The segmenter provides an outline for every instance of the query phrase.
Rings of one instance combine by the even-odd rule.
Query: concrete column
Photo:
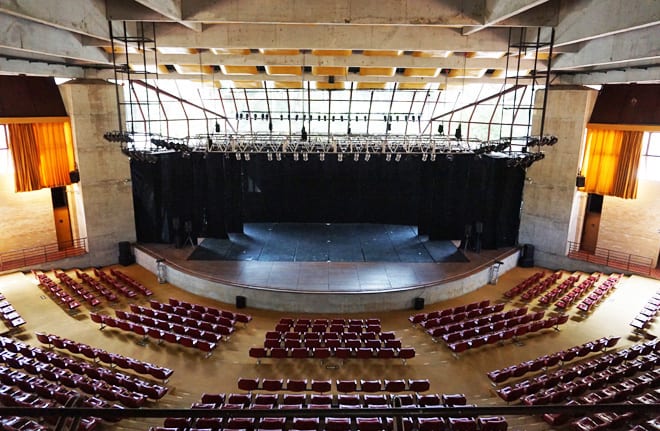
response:
[[[71,120],[77,164],[80,172],[80,182],[70,189],[69,198],[71,205],[72,218],[77,226],[79,236],[88,238],[88,248],[87,263],[91,266],[98,266],[116,263],[118,259],[118,241],[135,241],[136,237],[129,163],[128,158],[120,151],[119,144],[107,142],[103,137],[104,132],[118,129],[118,116],[114,84],[99,80],[74,80],[60,86],[61,94]]]
[[[577,192],[575,181],[582,155],[587,123],[590,117],[598,91],[584,87],[564,86],[554,86],[549,89],[545,119],[544,134],[558,136],[558,143],[551,147],[540,147],[546,158],[533,164],[527,171],[527,179],[524,188],[519,243],[524,244],[532,244],[535,248],[535,264],[543,267],[571,269],[578,266],[576,262],[566,258],[567,248],[567,241],[579,241],[581,233],[581,221],[587,194]],[[533,134],[538,134],[540,127],[540,111],[536,111],[533,121]],[[544,91],[540,91],[536,93],[535,107],[541,107]],[[579,262],[580,266],[585,267],[584,262]]]

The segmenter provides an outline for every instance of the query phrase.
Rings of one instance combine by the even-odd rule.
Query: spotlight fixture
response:
[[[244,156],[244,160],[249,161],[250,159],[250,155],[249,153],[245,153]]]
[[[391,161],[391,155],[389,152],[386,156],[386,161],[389,162]]]
[[[367,163],[370,160],[371,154],[367,152],[364,157],[364,159]]]
[[[299,159],[299,153],[295,152],[293,154],[293,159],[294,161],[298,161]]]
[[[442,123],[440,125],[439,123],[438,130],[437,129],[438,133],[438,134],[442,136],[443,134],[444,136],[444,127]]]
[[[282,155],[279,151],[277,154],[276,152],[276,159],[277,161],[281,161],[282,159]]]
[[[320,161],[324,161],[325,159],[325,152],[324,154],[323,152],[319,154],[319,159]]]
[[[395,157],[395,161],[398,162],[401,160],[401,154],[399,153],[397,153]]]
[[[421,158],[423,162],[426,162],[428,158],[428,154],[424,153]]]
[[[343,160],[343,153],[339,152],[341,153],[338,153],[337,158],[338,162],[342,162]]]
[[[272,153],[268,152],[267,155],[267,159],[268,161],[272,161],[273,160],[273,156]]]
[[[354,161],[357,162],[359,161],[359,153],[354,153]]]
[[[434,162],[436,160],[436,156],[435,153],[432,153],[430,157],[431,162]]]
[[[455,132],[455,138],[460,141],[462,138],[461,124],[459,124]]]
[[[215,132],[218,133],[220,132],[220,125],[218,121],[216,121],[215,124]]]
[[[241,159],[241,155],[240,153],[236,153],[235,158],[236,156],[236,160],[240,161]]]
[[[308,160],[308,154],[307,152],[303,152],[302,159],[303,157],[303,161],[307,162]]]
[[[307,132],[304,125],[303,126],[301,132],[301,141],[306,142],[308,137]]]

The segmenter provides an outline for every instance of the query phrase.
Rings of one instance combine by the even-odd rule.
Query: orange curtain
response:
[[[641,154],[643,131],[628,131],[597,129],[588,128],[586,150],[581,171],[586,178],[584,190],[585,192],[631,199],[636,198],[637,188],[637,172]]]
[[[69,172],[75,169],[71,128],[70,123],[68,121],[53,123],[9,124],[9,145],[14,162],[15,174],[15,187],[17,192],[37,190],[41,188],[47,188],[64,186],[70,184]]]

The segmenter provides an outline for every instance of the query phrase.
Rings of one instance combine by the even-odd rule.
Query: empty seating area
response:
[[[117,302],[118,298],[116,294],[101,283],[88,274],[76,270],[76,275],[78,279],[82,281],[82,283],[92,288],[101,295],[109,302]]]
[[[522,293],[533,286],[537,283],[544,277],[545,273],[543,272],[536,272],[504,293],[504,298],[511,299]]]
[[[47,407],[72,406],[94,408],[137,408],[145,405],[146,401],[161,399],[167,392],[167,388],[137,377],[117,372],[87,361],[72,358],[49,350],[31,346],[10,338],[0,337],[0,403],[6,406],[33,407]],[[79,422],[78,430],[89,431],[95,428],[101,421],[96,418],[86,418]],[[51,425],[55,425],[57,417],[44,420]]]
[[[364,392],[368,393],[381,392],[397,393],[404,392],[410,392],[421,393],[430,390],[430,381],[427,379],[397,379],[393,380],[387,379],[366,380],[362,379],[358,380],[344,379],[333,380],[283,379],[253,378],[239,378],[237,383],[238,389],[250,392],[254,391],[277,392],[285,391],[288,392],[308,392],[323,393],[334,392],[347,393]]]
[[[557,309],[564,310],[576,303],[583,303],[579,300],[586,295],[592,296],[591,289],[595,287],[593,298],[586,301],[581,311],[588,311],[591,307],[592,303],[597,303],[610,289],[614,288],[621,276],[621,274],[614,274],[610,276],[599,285],[595,285],[600,277],[600,273],[595,273],[565,294],[554,304]]]
[[[541,305],[548,306],[554,302],[568,291],[574,287],[579,280],[580,276],[575,274],[570,276],[554,287],[550,291],[545,293],[539,298],[538,303]],[[597,279],[597,276],[591,275],[580,284],[591,286]]]
[[[89,304],[89,306],[93,308],[101,304],[101,301],[96,296],[70,277],[67,273],[60,271],[54,271],[54,275],[64,284],[71,290],[77,294],[83,301]]]
[[[599,353],[615,346],[621,337],[608,336],[560,351],[545,355],[526,361],[500,369],[489,371],[487,376],[493,384],[499,384],[511,378],[516,378],[521,377],[528,373],[544,370],[547,372],[550,367],[557,365],[561,366],[576,358],[581,358],[593,352]]]
[[[563,367],[551,372],[545,372],[499,389],[495,392],[507,403],[519,401],[527,405],[557,404],[570,400],[588,404],[616,402],[623,402],[635,394],[639,394],[649,388],[653,388],[660,384],[660,372],[657,368],[660,358],[657,353],[660,348],[660,343],[654,340],[614,352],[601,353],[597,356]]]
[[[630,323],[636,332],[643,332],[646,330],[657,314],[660,307],[660,290],[655,292],[653,296],[647,300],[638,313]]]
[[[35,276],[39,284],[46,292],[51,299],[59,305],[70,311],[74,310],[81,306],[80,302],[73,297],[67,292],[57,283],[44,273],[38,273],[33,270],[32,272]]]
[[[127,298],[131,299],[137,297],[137,293],[131,289],[123,282],[108,274],[104,271],[100,269],[94,268],[93,272],[96,277],[102,282],[120,294]]]
[[[616,286],[623,274],[616,274],[610,276],[593,290],[593,291],[577,305],[578,310],[583,313],[587,313],[592,310],[592,308],[598,305]]]
[[[455,355],[464,351],[486,345],[497,344],[507,340],[517,341],[523,335],[553,328],[558,330],[558,326],[567,322],[569,315],[562,315],[546,318],[544,311],[529,313],[527,307],[522,307],[504,311],[504,303],[492,305],[487,301],[482,301],[435,312],[414,315],[408,318],[411,323],[421,325],[434,340],[441,339]]]
[[[124,273],[117,269],[110,269],[110,274],[115,277],[115,279],[120,281],[127,285],[128,287],[138,291],[145,296],[152,296],[153,292],[147,288],[141,283]]]
[[[188,310],[188,313],[183,315],[187,315],[191,317],[213,322],[213,318],[207,317],[207,319],[203,318],[204,315],[208,315],[225,318],[235,323],[231,325],[233,326],[237,323],[241,323],[246,325],[252,320],[252,316],[243,313],[220,309],[215,307],[200,305],[202,304],[196,304],[174,298],[168,298],[168,304],[158,303],[155,301],[150,301],[152,308],[173,313],[176,313],[176,310]]]
[[[327,393],[331,381],[298,380],[283,382],[279,380],[239,379],[238,387],[248,393],[204,393],[199,401],[190,406],[194,409],[222,409],[225,417],[191,418],[166,418],[162,427],[152,427],[150,431],[161,431],[173,429],[204,429],[216,431],[224,429],[238,429],[247,431],[264,430],[282,431],[289,430],[320,431],[392,431],[394,424],[394,417],[334,417],[323,414],[322,410],[332,408],[359,409],[406,407],[411,408],[468,406],[466,396],[460,393],[448,394],[421,394],[416,392],[404,393],[397,389],[395,393],[385,390],[388,381],[348,380],[337,380],[334,389],[341,393]],[[402,421],[404,431],[439,431],[444,430],[467,431],[507,431],[508,425],[504,417],[422,417],[416,418],[404,417]],[[319,414],[306,414],[289,418],[264,415],[257,418],[236,416],[226,413],[244,409],[267,410],[319,410]],[[410,388],[417,381],[427,391],[429,386],[428,380],[412,381],[392,380]],[[300,393],[301,383],[313,393]],[[267,392],[254,392],[261,389],[250,385],[256,383]],[[370,383],[380,390],[365,390]],[[320,392],[312,389],[316,382],[319,386]],[[272,390],[266,389],[271,385],[276,389]],[[342,390],[344,384],[351,386]],[[282,393],[272,393],[281,389]],[[363,392],[382,392],[377,394]]]
[[[1,292],[0,294],[0,317],[8,328],[11,330],[14,330],[26,324],[26,322],[24,319],[7,299]]]
[[[132,371],[139,374],[151,376],[166,383],[173,373],[172,369],[160,366],[118,354],[109,352],[103,349],[97,348],[52,334],[48,334],[37,332],[35,335],[38,341],[49,346],[69,351],[71,353],[80,354],[96,362],[101,362],[113,367],[117,367]]]
[[[539,282],[524,290],[520,297],[523,301],[531,301],[545,292],[557,282],[562,276],[562,271],[557,271],[542,279]],[[569,277],[569,284],[572,280],[572,277]]]
[[[398,358],[404,361],[415,356],[415,350],[411,347],[403,347],[401,341],[393,331],[381,331],[380,319],[375,318],[357,319],[331,318],[319,318],[313,319],[297,318],[281,318],[274,330],[266,332],[263,348],[255,347],[250,349],[249,355],[259,360],[266,357],[275,358],[314,358],[323,360],[332,357],[343,360],[350,358],[367,359],[371,358],[388,359]]]
[[[119,310],[115,310],[117,317],[113,317],[108,315],[95,313],[90,313],[90,317],[92,321],[101,325],[100,330],[106,327],[116,328],[126,332],[131,332],[142,337],[138,344],[145,344],[149,338],[157,340],[159,344],[165,341],[169,343],[178,344],[185,347],[194,348],[206,353],[207,357],[211,355],[213,351],[217,346],[217,341],[213,340],[220,340],[221,335],[213,332],[201,330],[192,326],[187,326],[188,322],[182,323],[175,323],[168,321],[158,319],[145,315]]]

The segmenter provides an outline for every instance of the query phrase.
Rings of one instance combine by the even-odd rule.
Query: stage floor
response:
[[[319,261],[276,260],[270,261],[252,259],[234,260],[218,260],[219,253],[215,253],[216,259],[207,260],[189,259],[190,255],[208,253],[208,250],[198,251],[201,246],[188,245],[182,248],[176,248],[170,244],[138,244],[137,247],[156,258],[163,258],[172,267],[200,278],[230,285],[297,292],[334,292],[343,293],[356,292],[395,291],[440,284],[444,282],[460,279],[484,269],[516,251],[516,247],[511,247],[494,250],[483,250],[479,253],[471,251],[460,252],[461,261],[437,262],[433,261],[413,262],[397,260],[369,261],[362,259],[355,261],[334,261],[330,259]],[[450,256],[457,252],[456,245],[452,243]],[[317,247],[324,248],[325,244],[319,243]]]

